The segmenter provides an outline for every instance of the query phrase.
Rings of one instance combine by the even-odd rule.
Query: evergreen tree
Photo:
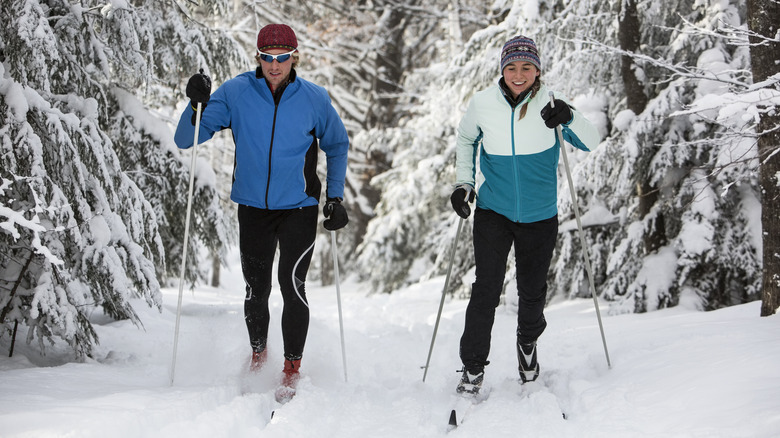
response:
[[[141,297],[149,306],[161,306],[160,282],[176,265],[175,254],[179,254],[188,165],[172,145],[170,128],[151,111],[181,100],[182,76],[216,55],[221,75],[239,58],[231,38],[192,23],[177,2],[69,2],[61,0],[18,1],[5,5],[0,14],[5,24],[0,32],[0,165],[0,218],[0,318],[3,340],[15,323],[29,326],[27,341],[65,339],[79,356],[89,355],[98,339],[87,317],[96,306],[111,317],[141,323],[132,307],[132,298]],[[225,232],[209,171],[199,171],[199,195],[195,204],[193,252],[199,243],[218,251]],[[210,11],[224,9],[226,2],[216,1],[203,5]],[[187,277],[192,281],[199,276],[196,264],[190,264]]]
[[[694,308],[712,309],[756,299],[761,286],[756,280],[760,267],[756,244],[755,207],[757,200],[755,173],[755,149],[748,147],[749,129],[736,136],[733,126],[713,119],[711,111],[689,111],[690,105],[747,85],[745,73],[748,66],[744,46],[717,35],[719,26],[739,27],[744,19],[744,12],[737,3],[705,5],[691,3],[682,8],[692,12],[681,17],[650,5],[642,13],[641,40],[656,42],[641,45],[648,53],[630,53],[648,99],[646,106],[636,106],[642,112],[636,115],[625,100],[611,107],[612,129],[604,144],[583,163],[576,173],[575,182],[582,203],[591,203],[587,209],[604,206],[609,213],[603,216],[603,224],[589,229],[590,249],[597,252],[594,263],[599,291],[615,303],[613,311],[645,311],[684,303]],[[574,234],[564,234],[555,270],[555,290],[567,296],[584,296],[589,294],[576,238]],[[568,198],[562,197],[562,215],[565,220]],[[740,254],[739,262],[734,263],[734,254]],[[663,27],[643,23],[664,23]],[[602,181],[599,187],[590,181]]]

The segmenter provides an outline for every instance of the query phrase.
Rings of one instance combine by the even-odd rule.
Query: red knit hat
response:
[[[265,26],[259,31],[257,39],[257,48],[259,51],[263,51],[271,49],[275,49],[297,50],[297,39],[295,33],[288,25],[280,24],[270,24]]]

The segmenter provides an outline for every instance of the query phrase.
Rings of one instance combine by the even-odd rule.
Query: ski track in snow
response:
[[[758,302],[707,313],[673,309],[638,315],[606,316],[604,303],[601,307],[613,369],[607,367],[592,300],[560,302],[547,308],[548,329],[539,341],[540,381],[519,385],[514,340],[515,312],[504,305],[497,309],[490,362],[484,379],[490,398],[470,408],[461,426],[448,432],[447,422],[459,376],[458,344],[467,301],[447,299],[427,379],[421,381],[444,278],[438,278],[386,295],[367,295],[363,284],[345,281],[342,291],[349,382],[344,382],[335,287],[307,286],[312,315],[297,397],[281,407],[272,397],[282,369],[279,292],[273,291],[268,365],[256,376],[246,373],[250,353],[243,318],[243,283],[236,268],[226,274],[222,289],[202,287],[184,294],[174,386],[169,377],[178,290],[166,289],[162,314],[135,302],[145,329],[137,329],[131,323],[95,320],[101,342],[93,359],[75,364],[65,346],[48,347],[46,356],[38,356],[20,333],[14,358],[0,358],[0,436],[7,437],[372,437],[752,437],[772,437],[780,427],[780,387],[775,370],[780,361],[779,317],[759,318]]]

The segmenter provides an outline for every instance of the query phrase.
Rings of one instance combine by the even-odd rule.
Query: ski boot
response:
[[[534,381],[539,377],[540,368],[537,359],[536,341],[525,344],[518,341],[517,346],[517,353],[519,365],[519,372],[522,383],[525,383]]]
[[[457,394],[469,395],[474,396],[478,395],[482,385],[484,376],[484,370],[476,371],[474,375],[465,368],[459,371],[463,373],[456,389]]]
[[[296,387],[300,377],[299,371],[301,359],[299,356],[297,359],[285,359],[283,372],[282,381],[275,395],[277,402],[281,403],[285,403],[291,400],[296,395]]]
[[[267,352],[264,348],[262,351],[253,351],[249,367],[250,371],[254,373],[259,372],[264,365],[267,359]]]

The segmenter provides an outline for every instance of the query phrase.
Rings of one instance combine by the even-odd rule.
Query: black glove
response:
[[[346,209],[341,203],[341,198],[327,198],[326,202],[323,208],[323,213],[326,219],[323,223],[323,225],[327,230],[334,231],[343,228],[349,221]]]
[[[190,98],[195,107],[199,103],[205,104],[209,102],[211,87],[211,81],[209,77],[203,73],[203,69],[200,69],[199,73],[192,76],[189,80],[186,87],[186,96]]]
[[[193,110],[196,110],[198,103],[201,103],[201,115],[209,100],[211,88],[211,81],[209,77],[203,73],[203,69],[200,69],[200,73],[193,75],[189,80],[186,87],[186,96],[190,98]],[[195,125],[195,123],[197,112],[194,112],[191,119],[192,124]]]
[[[474,201],[475,197],[475,190],[469,185],[459,185],[453,192],[450,199],[453,208],[460,217],[465,219],[469,217],[471,210],[468,204]]]
[[[545,124],[548,128],[553,129],[559,125],[571,122],[573,115],[569,106],[563,101],[559,99],[554,99],[554,107],[551,107],[549,102],[541,111],[541,116],[545,122]]]

